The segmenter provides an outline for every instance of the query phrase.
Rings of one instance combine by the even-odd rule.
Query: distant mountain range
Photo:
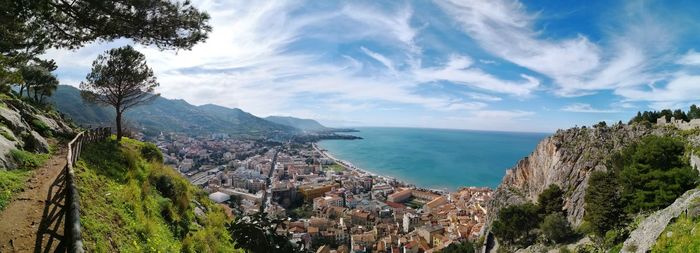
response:
[[[236,136],[247,136],[256,137],[274,135],[294,135],[304,132],[325,131],[330,129],[313,120],[273,116],[264,119],[239,109],[226,107],[210,104],[196,106],[179,99],[169,99],[160,97],[148,104],[136,107],[125,113],[125,121],[129,126],[137,128],[147,135],[154,135],[162,132],[178,132],[192,134],[201,134],[224,133]],[[65,114],[78,124],[85,126],[96,126],[113,125],[115,114],[113,108],[88,103],[83,101],[80,95],[80,90],[72,86],[60,85],[54,94],[49,100],[61,112]]]
[[[311,119],[302,119],[293,117],[283,116],[269,116],[264,119],[272,122],[283,125],[288,126],[308,132],[319,132],[332,130],[331,128],[327,128],[316,121]]]

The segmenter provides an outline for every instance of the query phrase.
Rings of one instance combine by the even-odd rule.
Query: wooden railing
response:
[[[75,252],[80,253],[84,252],[81,235],[80,216],[80,210],[78,190],[75,181],[75,176],[73,166],[77,161],[80,156],[83,144],[89,143],[102,140],[110,136],[111,132],[110,128],[95,128],[80,133],[68,144],[67,161],[64,170],[66,181],[66,195],[64,209],[65,207],[65,222],[64,233],[67,243],[67,252]]]

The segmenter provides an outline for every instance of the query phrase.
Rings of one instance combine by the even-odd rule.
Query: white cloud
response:
[[[506,120],[506,121],[525,118],[528,116],[532,116],[536,113],[529,111],[516,110],[512,111],[502,110],[479,110],[481,111],[476,111],[471,114],[480,119],[493,119]]]
[[[593,108],[590,104],[582,103],[575,103],[564,107],[560,110],[570,112],[591,113],[617,113],[621,111],[610,109],[599,109]]]
[[[525,6],[517,0],[471,1],[437,0],[438,5],[458,23],[484,49],[496,56],[549,77],[553,80],[555,87],[553,91],[556,95],[567,97],[587,95],[603,90],[612,90],[645,85],[668,77],[663,71],[654,71],[654,67],[666,60],[663,56],[674,38],[674,28],[668,26],[661,20],[656,19],[637,3],[628,3],[625,7],[626,16],[619,15],[624,25],[618,30],[614,31],[604,43],[596,44],[586,36],[581,34],[567,38],[549,38],[535,27],[538,16],[527,12]]]
[[[492,102],[499,101],[503,100],[502,99],[501,97],[494,96],[486,94],[474,92],[466,92],[465,95],[470,98],[475,100]]]
[[[658,87],[651,85],[649,88],[633,87],[617,90],[616,93],[626,98],[630,101],[642,101],[663,102],[667,103],[672,102],[693,101],[698,99],[698,94],[700,94],[700,76],[696,75],[692,75],[681,72],[675,75],[666,85]]]
[[[679,59],[678,59],[676,63],[679,64],[684,65],[699,66],[700,64],[700,53],[699,53],[694,50],[689,50],[688,52]]]
[[[392,61],[383,55],[370,50],[364,47],[361,47],[361,50],[366,54],[377,61],[381,63],[386,67],[393,72],[397,71],[396,70]]]
[[[479,69],[471,66],[473,62],[471,59],[465,56],[452,56],[445,66],[441,67],[418,69],[413,70],[418,81],[427,82],[442,80],[455,82],[476,88],[489,91],[519,96],[528,96],[533,90],[539,86],[540,82],[536,78],[526,75],[520,75],[523,80],[515,81],[502,80]]]

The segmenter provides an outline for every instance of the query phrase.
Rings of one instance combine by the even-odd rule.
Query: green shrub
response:
[[[151,143],[144,143],[140,150],[141,151],[141,155],[147,160],[162,163],[163,161],[163,156],[161,152],[157,146],[155,144]]]
[[[9,132],[4,129],[0,129],[0,135],[1,135],[6,139],[10,141],[16,141],[16,140],[13,136],[13,135],[9,133]]]
[[[47,136],[48,137],[52,136],[52,132],[51,128],[42,121],[38,119],[32,119],[31,122],[32,128],[43,136]]]
[[[443,250],[439,252],[441,253],[472,253],[476,252],[475,247],[475,246],[472,242],[468,241],[463,241],[465,242],[455,242],[442,249]]]
[[[563,213],[563,208],[564,204],[563,195],[564,193],[557,184],[551,184],[548,188],[538,195],[538,202],[540,209],[540,214],[544,216],[554,213]]]
[[[613,157],[613,167],[617,173],[617,177],[623,190],[622,195],[625,206],[625,210],[628,214],[632,215],[640,211],[653,211],[667,206],[686,191],[695,187],[698,179],[698,172],[691,167],[688,160],[685,156],[685,142],[678,138],[651,135],[643,138],[639,143],[631,145]]]
[[[37,154],[22,150],[15,149],[11,150],[11,155],[14,160],[19,168],[26,169],[34,169],[39,167],[43,165],[49,157],[49,154]]]
[[[539,226],[542,234],[548,242],[557,243],[561,243],[566,241],[572,238],[574,234],[572,229],[568,221],[564,215],[558,212],[547,215]]]
[[[590,174],[588,185],[584,199],[585,205],[585,214],[584,219],[590,230],[598,237],[603,238],[608,230],[618,227],[623,221],[623,204],[621,203],[620,190],[616,177],[612,173],[597,171]]]
[[[538,226],[539,221],[538,214],[538,207],[531,203],[525,203],[527,204],[507,206],[499,211],[497,218],[493,223],[492,231],[499,241],[506,244],[523,246],[528,245],[534,240],[534,238],[531,231]]]

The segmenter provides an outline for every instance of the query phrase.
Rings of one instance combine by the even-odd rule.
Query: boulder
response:
[[[35,119],[40,121],[49,128],[52,132],[63,135],[68,135],[73,133],[73,130],[65,124],[63,122],[55,120],[54,119],[40,114],[32,115]]]
[[[16,142],[14,141],[9,140],[2,135],[0,135],[0,170],[9,170],[16,169],[17,167],[16,163],[14,161],[11,156],[11,151],[16,148],[15,146]]]
[[[22,132],[28,130],[30,128],[18,112],[7,107],[0,106],[0,120],[15,132]]]
[[[48,153],[50,148],[49,144],[48,143],[45,138],[35,131],[32,130],[29,135],[25,138],[25,142],[24,149],[28,151],[42,153]]]

